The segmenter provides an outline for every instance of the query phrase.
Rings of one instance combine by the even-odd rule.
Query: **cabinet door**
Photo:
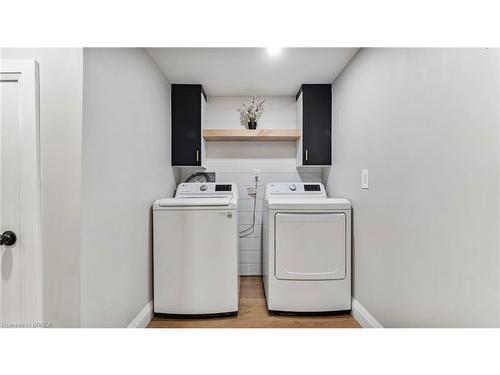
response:
[[[331,165],[331,134],[332,102],[331,85],[303,85],[306,86],[315,86],[313,87],[304,87],[303,92],[303,148],[302,152],[303,160],[303,165]]]
[[[201,166],[201,108],[200,101],[201,85],[173,85],[172,87],[172,153],[172,165],[177,166]]]

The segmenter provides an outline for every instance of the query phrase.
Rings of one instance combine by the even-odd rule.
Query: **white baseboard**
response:
[[[152,319],[154,314],[153,309],[153,302],[151,299],[144,307],[133,320],[129,325],[128,328],[145,328],[149,323]]]
[[[384,328],[355,298],[352,298],[352,315],[357,322],[364,328]],[[133,320],[129,325],[128,328],[145,328],[149,323],[152,319],[154,314],[153,309],[153,301],[149,301]]]
[[[363,328],[384,328],[355,298],[352,298],[352,308],[351,312],[353,317]]]

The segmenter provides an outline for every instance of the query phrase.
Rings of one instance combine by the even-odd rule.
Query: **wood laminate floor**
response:
[[[155,316],[148,326],[148,328],[360,328],[360,326],[354,318],[349,314],[326,316],[286,316],[270,314],[267,309],[261,277],[240,277],[240,303],[238,316],[213,318],[195,319],[166,318],[161,316]]]

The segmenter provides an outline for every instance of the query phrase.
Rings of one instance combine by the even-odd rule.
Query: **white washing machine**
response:
[[[180,315],[196,315],[233,314],[237,313],[239,296],[237,207],[238,197],[236,184],[212,183],[180,183],[174,198],[160,199],[154,202],[153,209],[154,296],[154,311],[158,313]]]
[[[322,183],[271,183],[266,186],[263,219],[263,278],[268,309],[277,312],[306,313],[322,313],[347,310],[351,310],[351,207],[349,201],[342,199],[328,198]]]

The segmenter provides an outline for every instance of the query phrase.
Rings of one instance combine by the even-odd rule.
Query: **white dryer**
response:
[[[322,183],[271,183],[266,186],[263,219],[263,278],[268,309],[277,312],[308,313],[351,310],[351,207],[349,201],[342,199],[328,198]]]
[[[154,202],[153,209],[154,307],[156,313],[183,315],[237,314],[239,295],[237,206],[238,196],[236,184],[210,183],[180,183],[174,198],[160,199]]]

